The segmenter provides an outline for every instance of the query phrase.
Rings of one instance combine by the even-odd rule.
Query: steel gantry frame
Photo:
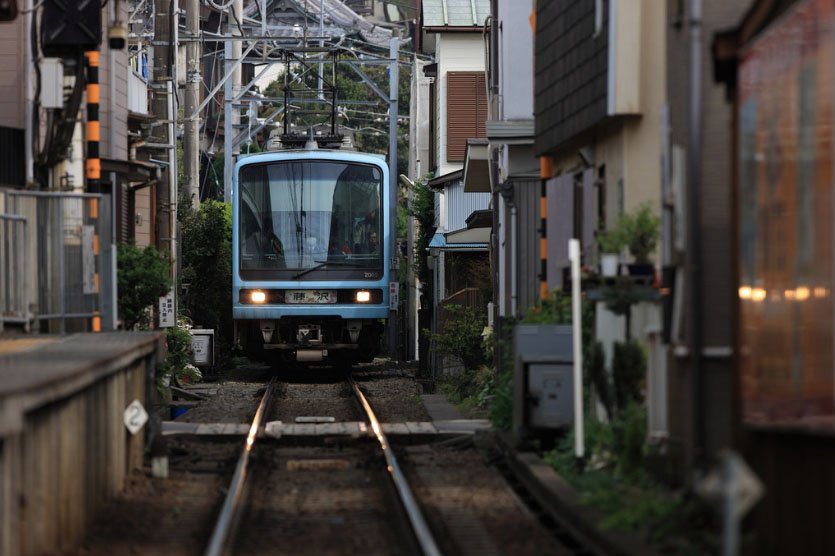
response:
[[[317,86],[307,98],[294,98],[296,104],[318,104],[330,110],[332,135],[337,133],[338,104],[352,104],[354,100],[339,101],[336,89],[336,68],[338,64],[348,65],[387,107],[389,140],[388,153],[389,175],[390,221],[394,227],[396,222],[398,168],[397,149],[399,58],[400,40],[398,30],[392,28],[388,56],[364,52],[359,57],[354,49],[343,46],[345,31],[335,35],[333,30],[340,28],[331,24],[327,29],[335,36],[325,36],[325,17],[324,1],[304,0],[304,10],[312,9],[319,16],[318,36],[309,36],[306,20],[304,28],[269,24],[270,10],[280,3],[270,0],[250,0],[247,4],[256,13],[249,15],[245,13],[243,0],[230,0],[220,4],[215,0],[204,0],[213,8],[225,14],[224,34],[218,34],[192,29],[180,37],[180,43],[207,42],[224,43],[224,74],[199,105],[190,95],[185,116],[186,142],[190,147],[187,181],[192,185],[198,182],[198,169],[193,160],[200,114],[223,87],[224,127],[224,202],[231,202],[233,170],[242,145],[249,142],[266,127],[281,117],[286,130],[293,106],[288,105],[286,86],[284,104],[275,107],[263,121],[256,121],[251,108],[267,100],[253,93],[253,87],[276,64],[285,65],[284,76],[289,75],[291,64],[300,64],[306,73],[318,66]],[[389,69],[389,89],[388,94],[365,73],[362,66],[387,65]],[[392,355],[396,358],[397,307],[393,302],[390,306],[389,344]],[[390,269],[396,270],[396,232],[389,235]],[[334,93],[328,99],[323,93],[326,82],[323,67],[331,66],[331,84]],[[242,68],[246,65],[261,66],[246,84],[242,83]],[[196,62],[189,57],[188,75],[200,77]],[[246,127],[241,124],[243,110],[249,110],[250,117]],[[345,13],[327,14],[333,20],[345,19]],[[369,25],[357,15],[353,20],[356,25]],[[340,60],[343,53],[352,55],[351,59]],[[198,50],[189,47],[189,55]],[[379,34],[380,29],[371,27]]]

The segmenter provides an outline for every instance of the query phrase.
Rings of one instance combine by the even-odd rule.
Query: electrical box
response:
[[[41,91],[40,100],[42,108],[51,109],[59,109],[63,108],[63,68],[62,59],[58,58],[43,58],[40,62],[41,84]]]
[[[522,325],[514,327],[514,377],[513,400],[513,431],[518,439],[533,435],[538,431],[565,428],[573,424],[574,413],[573,396],[573,346],[571,325]]]
[[[528,369],[528,403],[529,425],[534,428],[558,428],[571,425],[574,418],[573,365],[569,364],[529,364]]]
[[[191,329],[192,341],[192,359],[195,366],[200,367],[214,367],[214,329]]]

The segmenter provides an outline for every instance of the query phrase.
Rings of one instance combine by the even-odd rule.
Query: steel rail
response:
[[[268,385],[257,410],[245,442],[244,449],[239,459],[226,497],[211,537],[210,542],[204,554],[206,556],[220,556],[231,528],[247,475],[247,468],[249,457],[267,408],[275,387],[275,377],[273,377]]]
[[[352,388],[355,395],[364,409],[369,420],[371,427],[381,446],[387,463],[387,469],[405,509],[413,531],[422,551],[425,556],[440,556],[441,552],[438,548],[419,507],[398,464],[392,448],[383,432],[380,423],[366,398],[352,377],[348,377],[348,381]]]

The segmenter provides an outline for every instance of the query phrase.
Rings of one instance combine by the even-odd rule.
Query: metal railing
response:
[[[24,318],[40,332],[72,332],[99,331],[110,326],[101,324],[116,322],[113,318],[115,285],[114,258],[111,237],[113,232],[109,196],[98,194],[9,190],[1,192],[5,214],[4,222],[24,222],[23,231],[14,230],[14,236],[4,233],[2,243],[17,243],[0,258],[0,276],[10,278],[2,284],[9,294],[2,293],[2,300],[8,304],[10,316],[4,322]],[[6,305],[0,305],[4,312]]]

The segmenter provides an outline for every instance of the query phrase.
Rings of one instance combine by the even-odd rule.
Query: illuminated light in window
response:
[[[266,302],[266,296],[265,292],[256,290],[250,293],[250,299],[253,303],[260,304]]]
[[[743,286],[739,288],[739,295],[740,299],[751,299],[752,297],[752,288],[749,286]]]
[[[789,289],[784,291],[785,298],[788,300],[794,300],[796,296],[794,291],[793,289]]]
[[[371,292],[362,290],[356,292],[356,301],[359,303],[366,303],[370,301],[370,293]]]
[[[765,300],[767,296],[767,291],[763,288],[753,288],[751,295],[751,299],[756,302],[761,302]]]
[[[796,299],[799,301],[803,301],[807,300],[810,296],[810,291],[808,287],[803,286],[796,288],[795,293]]]
[[[828,296],[828,292],[827,288],[821,287],[815,287],[814,290],[814,297],[817,298],[824,298]]]

